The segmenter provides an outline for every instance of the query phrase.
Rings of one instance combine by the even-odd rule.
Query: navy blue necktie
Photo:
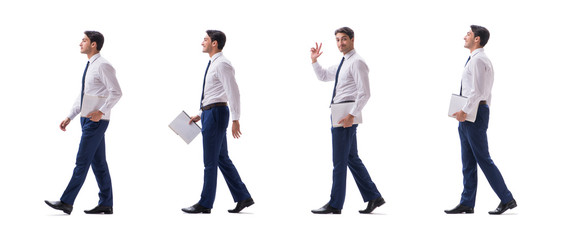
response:
[[[211,60],[209,60],[205,73],[204,78],[202,90],[201,100],[200,104],[200,108],[201,110],[203,106],[204,92],[205,85],[207,72],[210,66],[211,62]]]
[[[82,110],[82,104],[84,95],[85,85],[85,78],[87,71],[87,70],[89,66],[89,61],[88,61],[83,74],[82,81],[81,99],[80,105],[80,109]]]
[[[337,70],[335,81],[333,92],[331,103],[332,105],[334,102],[334,98],[336,94],[336,88],[337,86],[339,73],[341,68],[344,61],[344,57],[343,56],[339,66]]]
[[[462,95],[462,82],[461,80],[460,94],[461,97]],[[468,58],[466,63],[465,66],[466,68],[466,66],[469,61],[471,57],[470,55],[469,58]]]

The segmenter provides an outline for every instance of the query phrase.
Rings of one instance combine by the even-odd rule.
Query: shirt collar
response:
[[[92,63],[97,60],[100,56],[100,53],[98,53],[94,55],[89,59],[90,64],[91,63]]]
[[[345,59],[348,59],[356,53],[355,49],[353,49],[346,54],[344,56]]]
[[[471,58],[472,58],[478,54],[482,52],[484,52],[484,48],[478,48],[474,50],[471,54]]]
[[[211,63],[212,62],[213,62],[218,58],[224,54],[221,52],[219,52],[215,54],[210,58]]]

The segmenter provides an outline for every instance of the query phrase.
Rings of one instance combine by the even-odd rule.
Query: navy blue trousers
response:
[[[479,165],[490,185],[500,199],[502,203],[507,203],[513,199],[511,192],[509,191],[499,170],[491,158],[488,149],[487,133],[490,111],[488,105],[479,105],[476,122],[460,122],[458,127],[461,143],[461,148],[463,171],[463,181],[464,189],[461,195],[461,199],[460,204],[470,207],[474,207],[475,203],[477,188],[477,165]]]
[[[85,180],[91,166],[99,188],[99,200],[98,205],[105,206],[113,206],[113,198],[111,180],[105,154],[105,144],[104,135],[110,121],[102,120],[98,122],[94,122],[87,118],[81,117],[82,134],[76,161],[76,165],[74,169],[72,177],[60,200],[65,203],[73,205],[76,198]]]
[[[330,206],[338,209],[342,209],[345,201],[346,190],[347,168],[349,167],[350,170],[365,202],[379,198],[381,195],[372,180],[365,166],[358,156],[356,134],[357,124],[356,124],[349,128],[337,127],[331,129],[332,135],[333,163],[333,181],[331,193]]]
[[[199,204],[207,208],[212,208],[215,200],[217,181],[217,170],[219,168],[223,175],[233,198],[234,202],[238,202],[247,199],[251,197],[245,185],[242,181],[237,170],[228,155],[226,132],[229,121],[229,110],[226,105],[221,107],[215,107],[208,110],[204,110],[201,115],[202,125],[203,148],[204,162],[204,183]]]

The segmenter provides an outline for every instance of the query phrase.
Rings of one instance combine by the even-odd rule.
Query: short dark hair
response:
[[[211,42],[216,41],[217,41],[219,50],[222,50],[225,45],[226,41],[226,35],[222,32],[218,30],[207,30],[206,32],[209,37],[210,37],[211,41]]]
[[[100,32],[94,31],[85,31],[84,34],[89,38],[91,43],[94,42],[98,43],[97,44],[97,49],[99,52],[102,48],[104,43],[104,37]]]
[[[477,25],[471,25],[470,27],[475,37],[480,37],[480,46],[483,47],[486,45],[489,39],[490,35],[489,31],[484,27]]]
[[[336,30],[335,31],[334,35],[338,35],[336,34],[341,33],[348,35],[349,38],[352,39],[354,38],[354,32],[351,28],[347,27],[343,27],[341,28],[340,28]]]

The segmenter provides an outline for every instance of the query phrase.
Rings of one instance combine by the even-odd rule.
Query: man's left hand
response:
[[[94,111],[88,114],[86,117],[90,119],[91,121],[96,122],[100,121],[104,114],[104,113],[100,112],[102,111],[97,110],[95,111]]]
[[[343,127],[346,128],[351,127],[353,124],[354,120],[354,116],[350,114],[348,114],[348,115],[339,121],[338,124],[343,124]]]
[[[232,123],[232,134],[234,138],[238,139],[242,134],[240,130],[240,125],[238,120],[234,120]]]

